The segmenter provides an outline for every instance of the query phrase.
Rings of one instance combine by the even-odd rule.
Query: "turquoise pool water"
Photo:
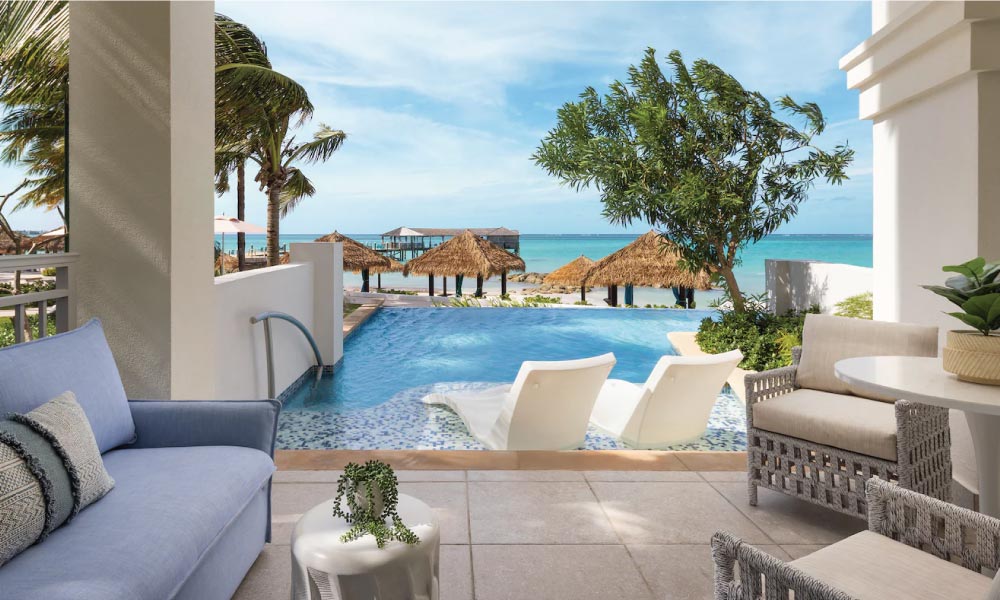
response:
[[[549,308],[382,308],[345,342],[345,357],[333,377],[323,377],[316,385],[306,384],[285,402],[285,410],[341,413],[373,408],[409,388],[444,382],[512,382],[523,360],[566,360],[614,352],[618,362],[610,377],[642,383],[662,354],[676,354],[665,335],[671,331],[695,331],[700,321],[715,314],[711,310],[595,309]]]

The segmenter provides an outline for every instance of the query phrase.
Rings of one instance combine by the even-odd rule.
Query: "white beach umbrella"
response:
[[[36,237],[43,239],[53,238],[57,238],[66,236],[66,229],[64,225],[58,228],[41,234]]]
[[[222,235],[222,247],[224,253],[225,243],[225,235],[228,233],[248,233],[257,234],[266,233],[266,229],[257,225],[242,221],[234,217],[223,215],[216,215],[214,218],[214,233]],[[222,261],[222,270],[225,274],[225,258]]]

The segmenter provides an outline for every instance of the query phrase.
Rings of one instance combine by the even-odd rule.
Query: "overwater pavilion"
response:
[[[413,228],[402,226],[382,234],[380,252],[402,261],[415,257],[467,231],[505,250],[519,254],[519,231],[503,227],[489,228]]]

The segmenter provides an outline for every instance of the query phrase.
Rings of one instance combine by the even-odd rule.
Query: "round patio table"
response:
[[[439,526],[435,514],[426,504],[410,496],[400,494],[397,511],[403,521],[419,538],[419,544],[409,545],[396,541],[387,542],[380,550],[372,534],[344,544],[339,538],[351,528],[345,520],[333,516],[334,499],[328,500],[307,511],[297,523],[292,536],[292,600],[388,600],[392,599],[437,600],[439,596]]]
[[[963,411],[966,415],[976,455],[980,497],[980,511],[992,517],[1000,517],[1000,387],[966,382],[943,370],[941,358],[892,356],[851,358],[839,361],[834,365],[836,377],[856,388],[881,395],[893,396],[919,403]]]

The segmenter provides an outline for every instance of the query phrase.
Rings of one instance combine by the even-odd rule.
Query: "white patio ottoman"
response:
[[[409,545],[396,541],[387,542],[380,550],[371,534],[344,544],[339,538],[351,528],[345,520],[333,516],[333,499],[326,501],[307,511],[297,523],[292,536],[292,600],[392,600],[404,598],[419,600],[437,600],[439,596],[439,552],[440,536],[437,518],[425,503],[400,493],[397,511],[403,521],[421,540],[417,545]]]

